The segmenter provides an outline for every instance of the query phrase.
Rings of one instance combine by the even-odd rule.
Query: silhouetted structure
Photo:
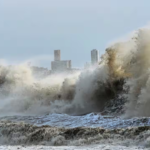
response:
[[[60,61],[61,59],[61,51],[59,50],[54,50],[54,61]]]
[[[54,61],[51,62],[51,68],[52,72],[61,72],[70,70],[72,66],[71,65],[71,60],[61,60],[61,51],[59,50],[54,50]]]
[[[99,54],[98,50],[94,49],[91,51],[91,61],[92,65],[94,65],[98,63],[99,59]]]

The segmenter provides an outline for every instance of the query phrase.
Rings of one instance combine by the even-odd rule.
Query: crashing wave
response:
[[[138,116],[150,116],[150,98],[149,94],[150,88],[150,58],[149,60],[150,52],[150,27],[146,27],[138,30],[128,39],[123,41],[119,41],[109,46],[106,50],[104,56],[103,54],[98,66],[70,74],[64,73],[52,75],[40,79],[35,77],[32,72],[31,68],[26,65],[10,66],[0,66],[0,114],[3,115],[17,114],[30,115],[46,114],[51,112],[60,113],[77,114],[79,115],[91,112],[106,112],[106,104],[111,111],[111,103],[116,104],[116,108],[122,114],[127,117]]]

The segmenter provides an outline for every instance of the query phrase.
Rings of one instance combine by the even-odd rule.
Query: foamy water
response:
[[[91,149],[96,150],[101,150],[99,149],[104,150],[138,150],[136,149],[141,150],[143,150],[143,148],[137,147],[129,147],[123,146],[107,145],[95,145],[91,146],[87,146],[89,147],[85,146],[80,147],[78,146],[79,147],[73,146],[69,146],[71,147],[65,146],[58,147],[50,146],[52,147],[48,146],[33,146],[29,147],[23,146],[0,146],[0,150],[9,150],[7,149],[16,150],[20,149],[23,150],[42,150],[40,149],[46,150],[50,150],[48,149],[55,150],[93,150]]]
[[[54,127],[77,128],[75,127],[94,127],[92,128],[101,127],[107,129],[126,128],[131,127],[135,127],[150,126],[150,118],[148,117],[137,117],[129,119],[124,119],[119,117],[109,116],[103,116],[100,114],[94,113],[90,113],[92,114],[89,114],[81,116],[72,116],[65,114],[52,114],[40,116],[19,116],[1,117],[0,120],[1,121],[23,122],[38,126],[48,125]]]

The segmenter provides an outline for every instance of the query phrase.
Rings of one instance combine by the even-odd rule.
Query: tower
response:
[[[54,61],[60,61],[61,59],[61,51],[59,50],[54,50]]]
[[[54,61],[51,62],[51,68],[52,72],[62,72],[66,71],[71,70],[71,60],[61,60],[61,51],[59,50],[54,50]]]
[[[99,59],[99,54],[98,50],[94,49],[91,51],[91,61],[92,65],[94,65],[98,63]]]

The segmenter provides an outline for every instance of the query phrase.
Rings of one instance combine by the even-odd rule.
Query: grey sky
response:
[[[105,48],[109,42],[137,28],[147,24],[150,19],[150,0],[0,0],[0,57],[7,60],[12,61],[23,61],[37,58],[43,66],[50,67],[50,62],[52,58],[54,48],[55,49],[61,49],[62,53],[62,59],[71,59],[73,62],[73,66],[78,67],[83,66],[85,62],[90,61],[90,51],[94,48],[98,49],[100,53],[104,53]]]

